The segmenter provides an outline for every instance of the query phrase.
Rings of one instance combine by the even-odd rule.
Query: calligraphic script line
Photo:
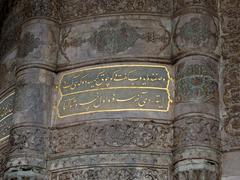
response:
[[[167,88],[163,88],[151,87],[141,87],[133,86],[131,87],[116,87],[104,88],[92,89],[80,91],[75,92],[71,93],[63,94],[63,92],[61,92],[62,94],[62,96],[72,95],[86,92],[102,91],[107,90],[111,90],[126,89],[143,89],[158,90],[168,90]]]

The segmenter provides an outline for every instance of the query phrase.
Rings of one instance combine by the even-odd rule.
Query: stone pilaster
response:
[[[219,113],[218,106],[219,102],[218,87],[218,58],[218,40],[219,32],[217,12],[217,1],[180,1],[176,0],[174,6],[175,9],[173,21],[174,26],[173,45],[173,52],[176,70],[176,88],[174,134],[174,178],[177,180],[183,180],[188,179],[195,180],[200,179],[215,180],[219,179],[220,156],[219,133]]]
[[[13,119],[14,123],[10,133],[10,140],[11,150],[8,159],[7,166],[7,170],[5,173],[5,179],[47,179],[46,160],[46,149],[48,130],[47,130],[50,123],[52,110],[52,92],[53,88],[57,57],[57,48],[58,28],[56,22],[42,16],[48,17],[50,15],[46,10],[38,9],[38,3],[46,3],[44,5],[48,8],[52,7],[44,1],[23,2],[24,7],[22,11],[26,12],[28,8],[28,14],[21,13],[26,18],[34,17],[36,19],[28,19],[22,26],[20,41],[18,48],[16,78],[16,95]],[[43,8],[45,6],[39,6]],[[49,12],[53,12],[50,9]]]

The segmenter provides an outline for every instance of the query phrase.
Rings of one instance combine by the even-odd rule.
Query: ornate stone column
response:
[[[219,179],[220,154],[219,139],[219,117],[218,74],[218,63],[219,59],[218,52],[218,40],[219,32],[217,10],[217,1],[185,1],[175,0],[174,9],[175,7],[173,22],[174,26],[173,47],[174,59],[176,63],[176,98],[174,130],[174,178],[177,180],[185,180],[189,179],[194,180],[202,179],[213,180]]]
[[[19,1],[16,6],[17,15],[14,15],[13,18],[17,18],[22,23],[21,28],[22,28],[20,41],[18,49],[17,58],[16,83],[16,94],[14,112],[13,118],[14,124],[11,129],[10,136],[11,151],[8,158],[7,166],[7,170],[5,173],[5,179],[47,179],[46,162],[46,137],[48,133],[47,129],[50,122],[52,109],[51,108],[52,90],[54,86],[54,72],[56,68],[58,28],[54,20],[56,19],[56,14],[54,1],[47,1],[43,0],[37,1],[24,1]]]

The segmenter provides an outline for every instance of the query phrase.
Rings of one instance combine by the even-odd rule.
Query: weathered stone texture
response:
[[[117,0],[104,0],[100,2],[96,0],[89,0],[85,1],[75,0],[63,0],[61,6],[61,14],[62,18],[64,21],[69,20],[73,20],[77,18],[80,18],[92,16],[108,15],[115,14],[128,14],[126,13],[132,14],[136,13],[143,14],[154,14],[167,15],[171,15],[172,9],[172,2],[167,0],[147,0],[149,1],[141,0],[125,0],[121,1]]]
[[[221,67],[222,75],[221,73],[222,83],[221,89],[222,95],[222,109],[221,113],[222,119],[222,130],[221,134],[222,138],[222,147],[225,152],[223,162],[223,176],[225,180],[232,179],[240,179],[239,169],[234,168],[238,164],[238,160],[233,157],[237,157],[239,153],[240,141],[239,125],[240,111],[240,74],[240,65],[239,52],[240,48],[239,43],[240,38],[239,23],[240,16],[239,12],[240,8],[240,2],[235,0],[230,2],[231,1],[222,0],[220,5],[220,9],[222,32],[221,36],[222,44],[222,52]]]
[[[147,57],[153,61],[169,61],[169,57],[171,56],[171,23],[170,19],[165,18],[161,19],[149,16],[122,16],[117,18],[115,17],[102,18],[94,22],[87,20],[80,23],[76,23],[68,24],[62,27],[60,33],[60,48],[58,64],[60,68],[66,67],[66,65],[72,65],[81,63],[84,64],[92,64],[101,61],[111,62],[119,60],[124,61],[132,61],[133,58],[136,61],[144,61]]]
[[[146,178],[154,180],[168,180],[168,171],[165,169],[150,168],[132,167],[122,167],[115,168],[109,167],[105,167],[103,168],[97,168],[81,169],[64,172],[56,173],[53,174],[51,178],[53,180],[63,180],[70,179],[87,180],[91,179],[108,180],[116,179],[121,180],[132,179],[145,180]]]
[[[13,180],[19,179],[86,180],[201,180],[218,180],[222,176],[224,180],[240,179],[238,158],[240,145],[240,59],[240,0],[77,0],[1,0],[0,5],[1,32],[0,40],[0,179]]]
[[[229,149],[239,147],[239,128],[238,123],[240,115],[240,101],[239,97],[240,87],[240,74],[239,67],[240,69],[239,50],[240,48],[238,43],[240,38],[240,34],[238,28],[239,24],[238,22],[240,17],[238,12],[240,8],[240,5],[238,1],[229,2],[227,1],[222,1],[220,10],[222,19],[221,23],[222,25],[222,43],[223,41],[222,47],[223,53],[221,65],[222,71],[223,72],[222,76],[223,90],[222,88],[223,94],[223,106],[224,114],[223,112],[224,122],[223,143],[224,149]]]
[[[136,121],[129,121],[125,119],[122,121],[112,121],[114,120],[98,123],[92,123],[82,124],[78,126],[71,127],[60,129],[53,130],[50,141],[50,145],[52,153],[62,153],[74,150],[79,150],[80,152],[84,152],[88,151],[92,152],[108,150],[114,150],[118,151],[127,149],[128,150],[136,150],[153,151],[158,152],[161,150],[167,151],[171,151],[172,143],[172,131],[171,126],[167,125],[140,120]]]

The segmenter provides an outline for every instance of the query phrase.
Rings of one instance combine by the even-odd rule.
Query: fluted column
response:
[[[50,124],[52,108],[52,90],[54,86],[54,80],[57,56],[57,47],[58,27],[54,20],[39,17],[35,19],[29,20],[22,25],[22,29],[20,41],[18,49],[17,59],[16,84],[16,95],[13,120],[14,120],[14,125],[11,130],[10,137],[11,151],[8,158],[7,169],[5,173],[5,179],[47,179],[46,160],[46,149],[48,129],[48,124]],[[24,9],[25,13],[33,13],[28,16],[49,16],[53,11],[50,4],[44,1],[31,1]],[[46,3],[42,7],[43,9],[38,9],[34,6],[39,4],[37,3]],[[44,10],[45,5],[47,9]],[[42,10],[44,13],[41,14]]]
[[[218,76],[218,63],[219,59],[218,52],[218,40],[219,32],[217,12],[217,1],[180,1],[176,0],[173,22],[174,26],[173,49],[176,71],[176,99],[174,129],[174,178],[177,180],[184,180],[188,179],[195,180],[203,179],[210,180],[214,180],[219,179],[220,154],[219,139],[219,117]]]

